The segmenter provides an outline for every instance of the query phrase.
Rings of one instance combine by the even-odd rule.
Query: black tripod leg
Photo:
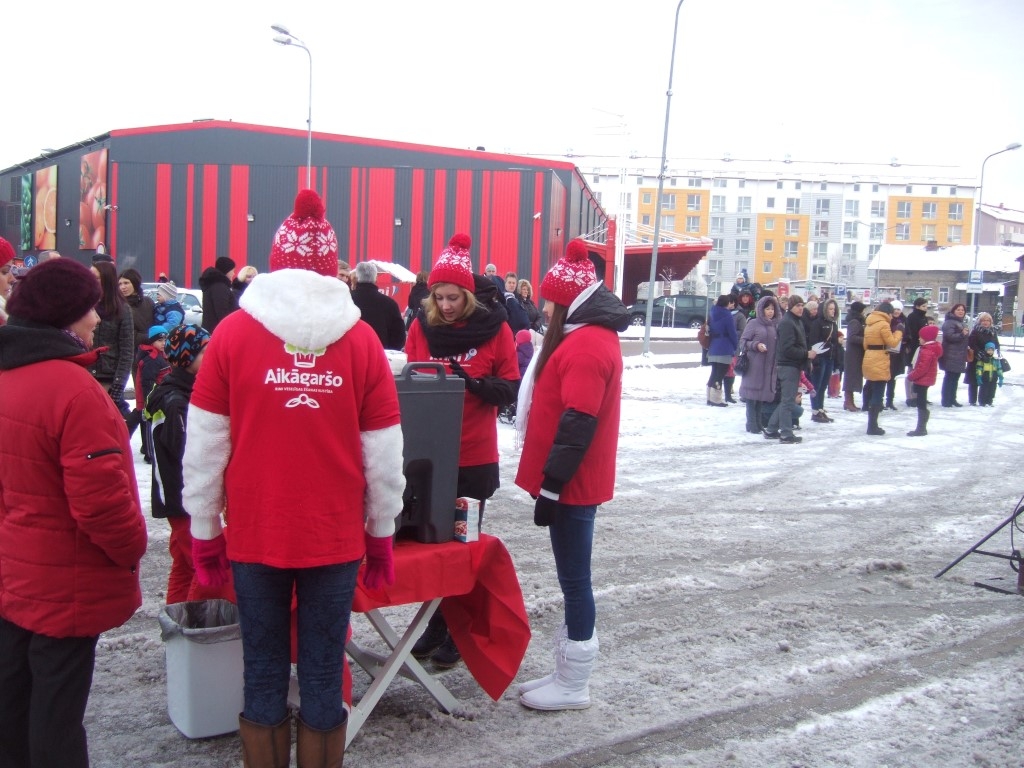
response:
[[[938,578],[942,576],[972,554],[987,541],[1009,524],[1013,522],[1020,513],[1024,512],[1024,507],[1018,507],[1010,517],[1009,517],[996,528],[938,573],[934,577]]]

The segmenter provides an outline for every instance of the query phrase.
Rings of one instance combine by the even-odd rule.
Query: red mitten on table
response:
[[[205,540],[193,538],[192,554],[195,571],[200,584],[209,587],[219,587],[227,583],[229,576],[229,564],[226,554],[226,542],[222,534],[211,540]]]
[[[392,543],[392,537],[373,537],[365,534],[366,558],[366,565],[363,578],[365,586],[370,589],[376,589],[386,585],[394,585],[395,578]]]

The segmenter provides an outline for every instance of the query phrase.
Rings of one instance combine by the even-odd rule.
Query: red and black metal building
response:
[[[44,240],[25,237],[26,184],[52,165],[56,201],[32,201],[31,216],[45,218],[45,226],[34,228],[67,257],[95,252],[83,228],[90,204],[105,236],[104,244],[121,268],[134,265],[149,280],[163,271],[183,286],[193,286],[203,270],[223,254],[265,272],[272,235],[291,209],[297,191],[306,186],[306,131],[215,121],[193,123],[115,130],[0,171],[0,194],[5,210],[0,227],[22,256],[33,254]],[[340,257],[353,264],[368,259],[394,262],[414,271],[427,270],[453,233],[466,231],[473,239],[472,253],[480,272],[488,262],[537,282],[572,238],[601,228],[607,217],[577,169],[570,163],[470,150],[459,150],[314,132],[312,185],[322,196],[341,245]],[[104,149],[105,197],[86,200],[85,157]]]

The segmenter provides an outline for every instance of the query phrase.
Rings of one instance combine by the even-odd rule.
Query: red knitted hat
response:
[[[541,296],[545,299],[568,307],[587,288],[597,282],[596,271],[585,244],[580,239],[574,239],[567,245],[565,256],[554,265],[544,278],[540,287]]]
[[[4,238],[0,236],[0,267],[4,266],[15,258],[16,254],[14,249],[10,242]]]
[[[467,234],[457,233],[451,238],[448,245],[441,253],[436,261],[428,279],[428,286],[431,287],[439,283],[451,283],[473,292],[475,288],[470,254],[468,249],[471,245],[471,239]]]
[[[325,207],[315,190],[305,189],[298,193],[295,201],[294,212],[284,221],[275,234],[269,259],[270,272],[285,269],[305,269],[325,276],[334,277],[337,273],[338,243],[335,231],[324,217]]]
[[[100,281],[89,269],[71,258],[59,258],[49,260],[32,268],[16,285],[7,303],[7,312],[12,317],[64,329],[85,316],[101,299]]]

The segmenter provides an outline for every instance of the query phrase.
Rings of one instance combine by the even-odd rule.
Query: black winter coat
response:
[[[198,282],[203,294],[203,327],[212,334],[219,323],[228,315],[238,309],[237,299],[231,287],[231,282],[226,275],[213,267],[208,267],[201,275]]]
[[[156,387],[148,397],[146,410],[147,416],[152,422],[153,445],[155,461],[152,468],[151,505],[152,516],[156,518],[187,517],[182,501],[183,480],[182,461],[185,445],[188,408],[196,376],[183,369],[175,367]]]
[[[119,405],[123,401],[124,391],[132,370],[136,351],[134,322],[131,309],[127,303],[122,302],[117,316],[101,320],[94,333],[93,349],[106,348],[89,369],[90,373],[106,388],[114,402]]]
[[[360,311],[363,320],[371,326],[385,349],[402,350],[406,340],[406,328],[397,302],[381,293],[373,283],[357,283],[351,292],[353,302]]]
[[[801,368],[805,368],[808,358],[808,346],[803,324],[800,319],[791,311],[787,311],[778,325],[776,354],[777,366],[783,366]]]

